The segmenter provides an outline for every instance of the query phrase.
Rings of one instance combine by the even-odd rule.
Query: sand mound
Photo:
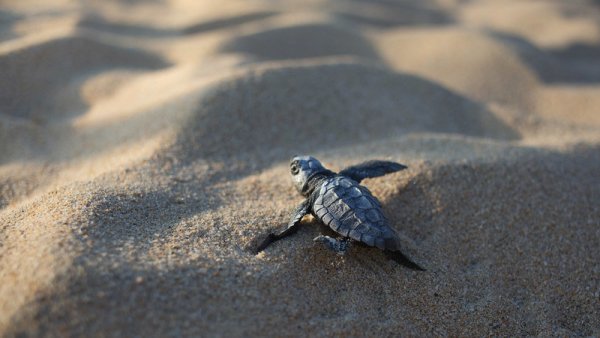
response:
[[[564,121],[568,121],[576,124],[593,128],[598,128],[600,125],[600,114],[597,114],[597,109],[600,105],[600,86],[583,87],[579,86],[575,87],[567,86],[554,86],[538,91],[536,102],[536,112],[546,118]]]
[[[128,35],[152,38],[174,36],[186,34],[193,34],[204,33],[252,22],[268,18],[276,14],[276,12],[270,11],[258,11],[254,13],[246,13],[235,16],[220,18],[216,18],[212,20],[204,21],[194,24],[189,24],[184,27],[160,27],[146,26],[134,23],[120,22],[112,22],[103,17],[97,15],[89,14],[78,20],[77,26],[81,28],[96,30],[121,35]]]
[[[52,282],[62,287],[46,289],[35,302],[20,309],[10,332],[40,333],[42,329],[93,332],[109,329],[122,335],[164,335],[176,329],[190,333],[214,334],[225,331],[235,335],[258,334],[284,325],[290,334],[351,334],[367,330],[375,334],[394,332],[463,335],[483,327],[489,333],[544,335],[553,333],[589,335],[595,333],[593,273],[598,255],[593,224],[600,211],[589,199],[599,192],[595,183],[600,165],[597,148],[584,148],[566,153],[528,150],[490,162],[448,163],[440,165],[413,164],[411,171],[382,180],[371,180],[367,184],[380,196],[390,218],[412,242],[406,248],[430,269],[426,275],[400,269],[375,250],[358,247],[343,261],[312,245],[311,238],[318,234],[318,225],[308,222],[295,237],[279,243],[257,258],[239,244],[251,243],[264,227],[286,219],[277,209],[291,202],[267,198],[285,182],[286,163],[252,178],[221,184],[219,190],[233,193],[226,201],[213,198],[216,187],[190,180],[149,191],[138,185],[126,191],[91,188],[92,198],[69,206],[68,190],[46,197],[64,200],[60,205],[78,214],[71,225],[81,251],[66,250],[75,255],[69,268]],[[25,208],[23,222],[28,222],[35,209]],[[225,214],[217,207],[225,202],[234,212]],[[184,195],[198,188],[204,189],[195,198]],[[577,197],[563,195],[564,190],[576,189]],[[127,182],[133,182],[131,175],[119,175]],[[458,147],[452,142],[445,142],[449,150]],[[111,309],[98,318],[97,310]],[[265,210],[254,208],[259,200]],[[253,191],[249,184],[265,190]]]
[[[313,152],[323,148],[331,148],[417,132],[455,133],[473,136],[507,139],[516,139],[518,135],[481,106],[428,81],[405,74],[395,74],[378,67],[356,62],[334,60],[324,63],[291,64],[287,66],[263,67],[221,84],[208,94],[200,104],[201,109],[186,126],[178,143],[187,153],[186,157],[209,157],[221,159],[242,154],[258,155],[263,151],[280,152],[287,159],[291,151],[296,153]]]
[[[260,11],[252,13],[247,13],[236,16],[215,19],[211,21],[204,21],[200,23],[190,25],[182,30],[184,34],[193,34],[204,33],[210,31],[232,27],[250,22],[262,20],[270,17],[276,14],[276,12],[270,11]]]
[[[46,121],[67,118],[85,109],[84,103],[78,95],[77,90],[81,82],[90,74],[111,68],[127,68],[158,69],[167,65],[158,57],[137,50],[109,45],[82,35],[69,36],[54,38],[13,50],[3,52],[0,56],[0,67],[6,71],[0,82],[0,112],[12,116]]]
[[[16,35],[7,28],[10,28],[21,16],[14,13],[8,11],[4,11],[0,10],[0,40],[7,40],[12,38]]]
[[[367,27],[388,28],[403,26],[433,26],[450,24],[454,21],[451,14],[441,9],[436,7],[433,1],[420,1],[416,2],[400,1],[366,1],[356,1],[333,5],[334,12],[338,16],[351,22],[367,26]]]
[[[220,49],[224,52],[237,53],[244,53],[259,59],[269,60],[292,59],[310,58],[343,55],[356,56],[373,59],[378,59],[377,54],[369,42],[361,34],[346,26],[328,23],[307,23],[286,27],[279,27],[238,37],[227,43]]]
[[[388,33],[380,38],[379,45],[387,62],[395,68],[403,71],[416,73],[434,81],[438,81],[451,88],[480,101],[526,107],[530,104],[530,96],[537,84],[536,74],[527,67],[519,57],[519,54],[492,36],[481,32],[456,28],[451,28],[429,29],[415,30],[399,30]],[[464,46],[461,48],[452,48],[459,44]]]
[[[573,44],[595,44],[600,36],[600,31],[597,20],[600,10],[595,6],[590,6],[588,1],[506,1],[502,2],[492,1],[479,1],[470,3],[458,10],[460,19],[467,24],[491,29],[509,34],[514,34],[525,38],[538,46],[549,47],[563,47]]]
[[[598,48],[588,48],[573,46],[566,50],[559,50],[546,52],[536,47],[527,41],[519,37],[512,36],[501,34],[495,34],[499,39],[514,49],[522,60],[527,63],[530,68],[536,71],[538,78],[547,83],[551,84],[567,82],[580,83],[595,83],[600,82],[600,73],[599,69],[600,63],[594,58],[600,55]]]

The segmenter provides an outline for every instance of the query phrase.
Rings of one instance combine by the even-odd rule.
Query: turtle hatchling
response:
[[[257,252],[261,252],[272,243],[293,234],[304,216],[310,213],[318,220],[329,227],[338,234],[338,238],[322,235],[317,236],[314,241],[324,244],[329,249],[341,255],[345,253],[353,242],[360,243],[383,250],[387,256],[400,264],[416,270],[425,270],[405,256],[400,250],[400,242],[397,234],[390,226],[382,211],[380,202],[374,197],[368,189],[360,184],[363,179],[377,177],[402,170],[408,167],[394,162],[374,160],[351,166],[337,173],[327,170],[316,158],[309,156],[296,156],[291,160],[290,167],[293,183],[300,194],[306,198],[295,210],[286,228],[277,233],[272,233],[257,247]]]

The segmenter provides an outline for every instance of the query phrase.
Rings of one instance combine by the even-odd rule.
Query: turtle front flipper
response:
[[[272,243],[288,236],[292,234],[297,230],[297,226],[300,222],[303,217],[308,213],[310,206],[309,200],[305,200],[296,208],[292,215],[290,220],[285,229],[277,233],[270,233],[261,243],[257,248],[256,251],[257,254],[264,250]]]
[[[366,178],[370,178],[379,177],[384,175],[402,170],[407,168],[406,166],[395,162],[387,161],[372,160],[348,167],[339,172],[339,174],[350,178],[359,183]]]

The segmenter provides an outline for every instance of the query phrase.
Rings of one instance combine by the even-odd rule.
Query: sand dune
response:
[[[518,134],[476,103],[461,97],[433,83],[405,74],[394,74],[382,68],[349,60],[331,59],[325,62],[314,61],[303,64],[285,64],[272,67],[257,68],[251,73],[221,84],[200,102],[201,109],[186,126],[179,141],[181,148],[195,150],[189,156],[207,158],[230,158],[237,155],[245,156],[280,150],[286,160],[289,152],[312,153],[321,149],[400,136],[413,132],[455,133],[464,135],[506,139],[518,138]],[[294,78],[293,83],[281,86],[289,78]],[[429,97],[420,101],[419,97]]]
[[[193,34],[204,33],[242,24],[267,18],[276,14],[275,12],[265,11],[259,11],[254,13],[246,13],[235,16],[218,18],[211,20],[204,21],[194,24],[190,24],[184,27],[165,27],[161,28],[151,27],[139,24],[111,22],[105,18],[92,15],[89,15],[78,20],[77,26],[82,28],[108,32],[119,35],[127,35],[151,37],[153,38],[160,37],[176,36],[184,34]]]
[[[529,100],[538,85],[537,75],[519,58],[518,51],[503,43],[493,36],[484,32],[461,28],[425,28],[420,30],[410,29],[403,29],[387,33],[383,35],[379,34],[379,45],[390,66],[399,70],[416,73],[426,78],[437,81],[478,101],[492,102],[526,108],[530,104]],[[462,49],[453,47],[462,44]]]
[[[473,2],[462,7],[458,10],[459,16],[465,24],[490,29],[499,32],[518,35],[540,47],[558,47],[576,44],[597,44],[600,32],[597,22],[599,10],[596,5],[587,1],[521,1],[499,2],[490,0]]]
[[[108,45],[101,42],[84,36],[71,35],[64,37],[52,37],[46,41],[37,41],[33,44],[14,50],[5,52],[0,59],[0,67],[5,70],[1,86],[2,92],[0,109],[10,115],[15,117],[54,121],[85,110],[84,103],[77,96],[79,81],[85,81],[85,75],[96,73],[101,70],[106,71],[111,68],[129,69],[166,67],[166,63],[159,58],[133,49],[129,50],[121,47]]]
[[[248,54],[259,59],[273,60],[286,59],[300,59],[342,55],[358,56],[371,59],[377,59],[377,54],[369,42],[358,32],[353,31],[351,27],[326,23],[313,22],[313,23],[296,24],[292,26],[277,27],[269,30],[264,30],[243,36],[237,37],[222,47],[222,51]]]
[[[3,336],[282,336],[312,336],[487,335],[592,336],[600,334],[599,237],[600,155],[599,72],[600,24],[595,1],[413,1],[215,2],[174,0],[161,2],[13,2],[0,5],[0,282],[0,331]],[[416,272],[397,266],[377,250],[355,246],[343,259],[314,244],[311,238],[328,231],[307,216],[298,233],[255,256],[254,248],[266,234],[285,222],[300,199],[289,182],[288,159],[299,152],[315,155],[333,170],[368,159],[381,158],[408,164],[408,170],[364,182],[382,202],[386,214],[401,236],[404,251],[428,271]]]

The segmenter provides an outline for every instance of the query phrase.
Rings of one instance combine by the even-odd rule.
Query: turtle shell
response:
[[[359,185],[356,181],[344,176],[334,176],[326,180],[319,189],[313,205],[313,215],[336,232],[342,235],[364,243],[370,246],[375,246],[381,249],[397,250],[397,235],[389,225],[381,209],[381,205],[366,187]]]

